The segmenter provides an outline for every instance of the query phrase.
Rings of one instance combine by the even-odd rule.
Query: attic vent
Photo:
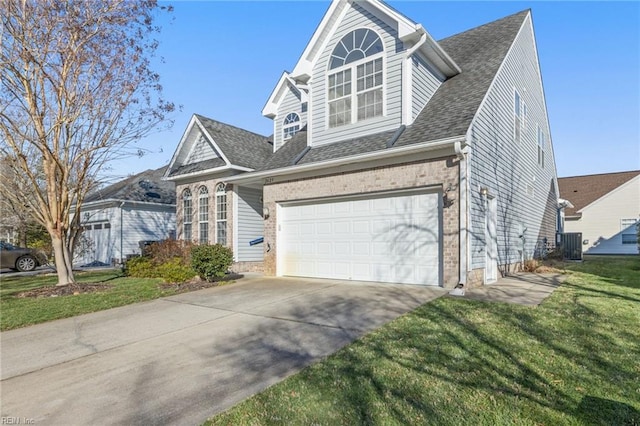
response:
[[[146,192],[145,195],[150,198],[154,198],[159,199],[161,198],[161,195],[156,192]]]

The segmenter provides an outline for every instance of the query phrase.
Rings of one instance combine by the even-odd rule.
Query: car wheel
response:
[[[16,264],[16,269],[18,269],[18,271],[25,272],[31,271],[35,269],[37,265],[37,261],[36,260],[33,256],[27,255],[21,257],[17,259]]]

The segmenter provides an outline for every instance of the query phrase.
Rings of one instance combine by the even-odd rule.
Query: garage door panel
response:
[[[316,224],[316,230],[318,234],[326,234],[328,235],[332,233],[332,226],[331,222],[320,222]]]
[[[439,227],[438,194],[416,194],[330,202],[298,206],[283,206],[279,211],[278,274],[355,280],[437,285],[440,281],[439,272]]]

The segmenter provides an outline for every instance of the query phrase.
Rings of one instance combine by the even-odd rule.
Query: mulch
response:
[[[105,291],[111,288],[112,285],[96,283],[76,283],[63,286],[51,286],[43,287],[23,292],[17,294],[16,297],[21,298],[32,298],[53,297],[75,295],[87,293],[91,293]]]
[[[166,289],[174,289],[178,293],[193,291],[213,287],[221,286],[229,283],[229,282],[245,277],[240,274],[229,273],[222,277],[216,278],[212,281],[202,280],[199,276],[185,282],[173,283],[166,283],[160,284],[161,288]]]
[[[113,285],[97,283],[76,283],[63,286],[51,286],[43,287],[23,292],[17,294],[16,297],[21,298],[37,298],[67,296],[106,291],[113,287]],[[162,289],[173,289],[177,293],[189,292],[224,285],[230,282],[245,277],[240,274],[230,273],[223,277],[217,278],[212,281],[203,280],[197,277],[185,282],[159,284]]]

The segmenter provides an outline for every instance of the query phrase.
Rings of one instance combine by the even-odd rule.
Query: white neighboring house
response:
[[[638,254],[638,250],[636,225],[640,219],[640,170],[624,172],[558,178],[561,197],[570,201],[574,207],[565,209],[564,232],[582,232],[583,254]]]
[[[88,195],[82,207],[81,216],[81,225],[83,229],[83,237],[77,249],[74,263],[80,265],[96,265],[121,263],[127,256],[140,253],[140,241],[161,240],[175,237],[175,187],[173,182],[160,180],[167,167],[154,170],[148,170],[96,191]]]

